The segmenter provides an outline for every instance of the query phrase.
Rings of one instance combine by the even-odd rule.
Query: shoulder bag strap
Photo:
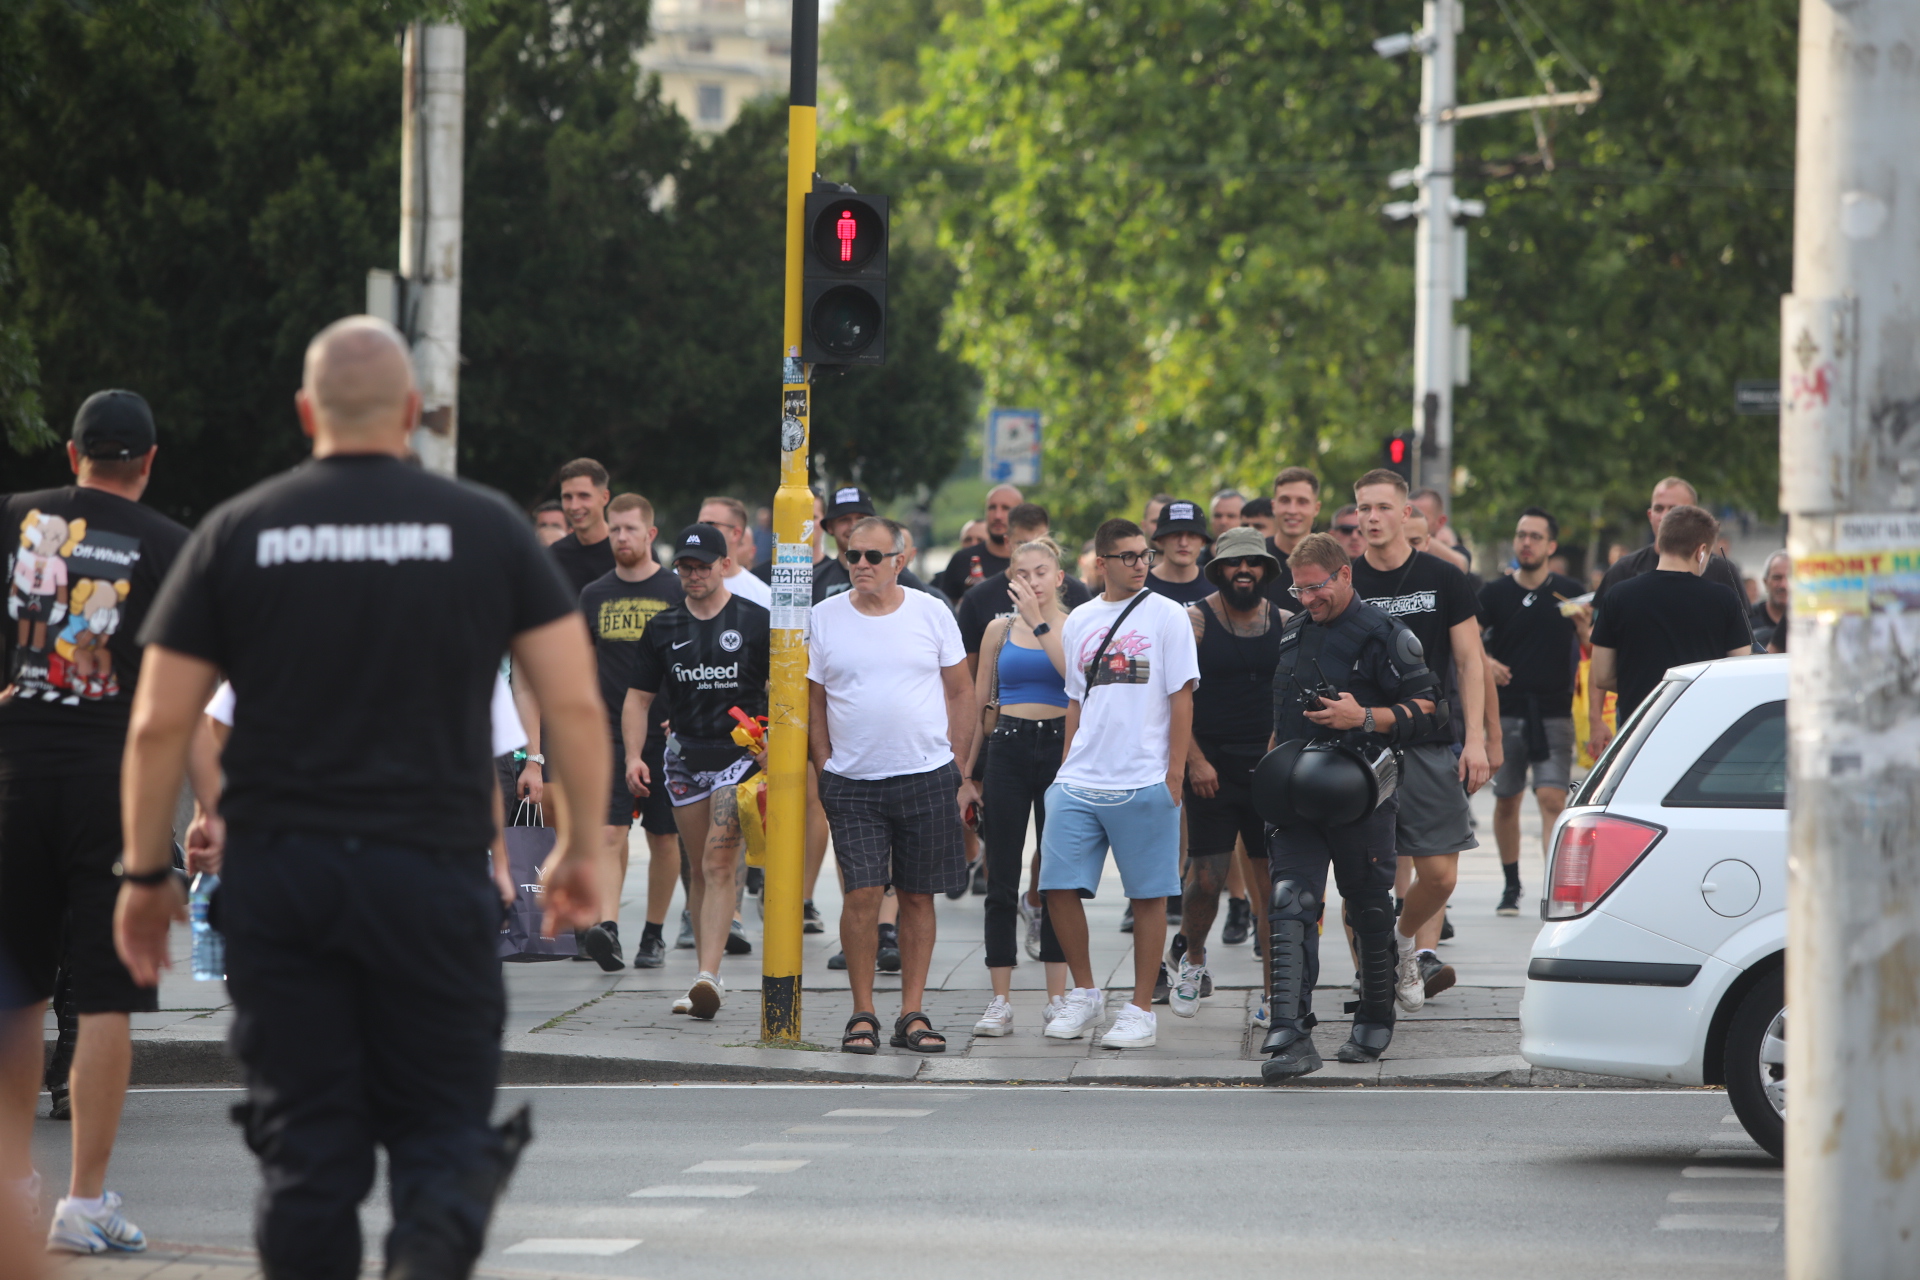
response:
[[[1142,588],[1122,611],[1107,632],[1093,658],[1082,672],[1086,683],[1086,692],[1089,697],[1094,686],[1094,674],[1098,669],[1119,628],[1133,611],[1150,593],[1148,589]]]
[[[992,693],[983,711],[982,720],[983,735],[991,735],[997,726],[999,716],[1000,694],[999,666],[1002,654],[1008,643],[1015,618],[1009,616],[999,642],[995,648],[992,660]]]

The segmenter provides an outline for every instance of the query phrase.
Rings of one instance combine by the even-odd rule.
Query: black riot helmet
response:
[[[1351,825],[1364,819],[1397,789],[1397,766],[1391,751],[1383,751],[1372,762],[1359,750],[1337,742],[1293,740],[1278,745],[1257,764],[1251,783],[1252,800],[1264,820],[1278,828],[1299,825],[1334,827]]]

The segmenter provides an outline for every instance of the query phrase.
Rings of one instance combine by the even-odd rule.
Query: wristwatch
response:
[[[1043,622],[1032,628],[1032,635],[1036,638],[1040,638],[1051,631],[1051,627],[1049,623]]]
[[[545,759],[544,754],[531,754],[526,757],[526,762],[534,764],[540,764],[544,769]]]
[[[1375,722],[1373,708],[1369,707],[1365,709],[1363,720],[1363,731],[1367,733],[1372,733],[1377,732]]]

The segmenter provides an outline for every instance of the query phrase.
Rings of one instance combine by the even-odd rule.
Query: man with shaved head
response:
[[[1010,565],[1013,546],[1009,538],[1011,512],[1023,502],[1022,492],[1010,485],[999,485],[986,495],[985,542],[967,546],[956,552],[933,582],[956,606],[970,588],[997,574],[1004,573]]]
[[[598,922],[608,864],[592,815],[606,808],[612,762],[588,638],[572,594],[520,514],[501,495],[425,472],[404,459],[420,405],[405,344],[391,325],[364,315],[334,323],[312,342],[295,404],[313,459],[217,507],[188,541],[141,631],[146,648],[126,746],[123,874],[114,941],[135,983],[156,986],[182,896],[169,868],[170,824],[190,738],[219,674],[229,678],[238,702],[223,762],[227,840],[218,905],[235,1016],[232,1044],[247,1073],[244,1132],[266,1175],[255,1228],[266,1274],[351,1280],[363,1265],[357,1207],[373,1185],[375,1144],[386,1147],[394,1224],[386,1242],[388,1276],[465,1278],[482,1249],[493,1202],[529,1133],[523,1115],[491,1128],[504,1002],[496,945],[502,906],[483,855],[496,831],[488,711],[494,677],[508,651],[545,712],[554,786],[561,795],[558,844],[544,874],[548,930]]]

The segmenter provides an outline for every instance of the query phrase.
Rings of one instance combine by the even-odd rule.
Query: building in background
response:
[[[662,99],[674,105],[698,132],[723,131],[735,120],[744,104],[759,96],[785,94],[789,84],[791,20],[791,0],[653,0],[651,41],[638,55],[642,73],[658,75]]]

